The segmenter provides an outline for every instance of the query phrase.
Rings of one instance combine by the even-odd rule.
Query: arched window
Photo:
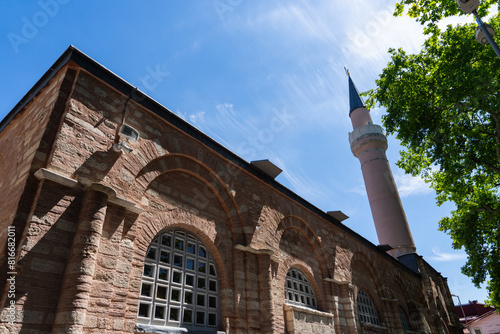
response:
[[[398,306],[398,308],[399,318],[404,331],[410,331],[411,329],[411,328],[407,319],[406,314],[401,306]]]
[[[357,301],[358,318],[361,323],[368,323],[376,325],[380,325],[379,319],[376,310],[372,301],[367,293],[362,290],[358,290]]]
[[[315,309],[317,308],[317,304],[315,295],[311,285],[304,274],[299,270],[295,268],[291,268],[288,272],[286,277],[285,288],[285,299],[287,303],[302,306],[304,306]]]
[[[219,323],[219,287],[218,278],[214,261],[207,249],[197,237],[185,231],[176,230],[161,233],[151,242],[146,255],[142,276],[138,314],[138,324],[161,326],[207,329],[213,328],[215,333]]]

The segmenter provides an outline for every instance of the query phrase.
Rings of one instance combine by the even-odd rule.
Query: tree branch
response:
[[[500,168],[482,161],[479,159],[475,157],[472,157],[471,160],[478,164],[483,166],[497,173],[500,173]]]

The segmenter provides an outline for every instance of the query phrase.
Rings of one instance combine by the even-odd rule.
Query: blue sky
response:
[[[68,47],[73,45],[246,160],[270,159],[284,171],[276,180],[324,211],[341,210],[350,217],[344,224],[378,245],[358,160],[350,152],[347,133],[352,130],[349,116],[347,81],[343,66],[348,67],[359,91],[375,88],[375,80],[388,60],[387,49],[401,47],[410,52],[417,52],[424,39],[421,26],[406,17],[392,18],[393,1],[352,0],[346,1],[261,0],[123,1],[119,2],[60,0],[22,1],[7,0],[0,3],[0,47],[2,58],[0,65],[0,118],[4,117]],[[454,208],[451,204],[436,207],[433,191],[421,180],[407,176],[395,166],[401,148],[394,137],[389,137],[388,155],[417,248],[418,253],[447,278],[452,294],[459,295],[462,301],[475,300],[483,301],[487,295],[485,289],[476,289],[460,269],[466,259],[465,253],[451,249],[451,239],[438,229],[437,222]],[[384,109],[371,110],[375,124],[380,124]]]

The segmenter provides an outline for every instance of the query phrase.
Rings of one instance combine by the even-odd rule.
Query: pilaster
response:
[[[356,314],[355,309],[356,305],[355,300],[355,287],[347,281],[340,282],[336,281],[335,284],[339,290],[340,294],[339,293],[340,297],[338,305],[339,322],[340,332],[342,334],[358,334]]]
[[[101,185],[92,185],[85,192],[69,258],[65,272],[53,327],[53,333],[82,333],[89,301],[89,296],[96,264],[96,260],[103,228],[106,213],[108,196],[112,190]]]

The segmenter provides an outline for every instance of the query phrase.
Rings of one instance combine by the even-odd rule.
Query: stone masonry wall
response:
[[[37,191],[32,182],[26,182],[40,164],[46,160],[51,143],[45,130],[52,114],[53,109],[60,98],[60,87],[67,78],[66,71],[62,71],[48,83],[46,88],[24,107],[23,111],[17,114],[0,133],[0,189],[2,198],[0,202],[0,246],[3,251],[5,247],[7,225],[15,224],[16,230],[16,240],[20,239],[29,210],[33,194]],[[3,263],[5,253],[0,251],[0,263]],[[16,214],[18,219],[14,221]],[[25,186],[30,188],[25,190]],[[23,200],[20,199],[24,195]]]

